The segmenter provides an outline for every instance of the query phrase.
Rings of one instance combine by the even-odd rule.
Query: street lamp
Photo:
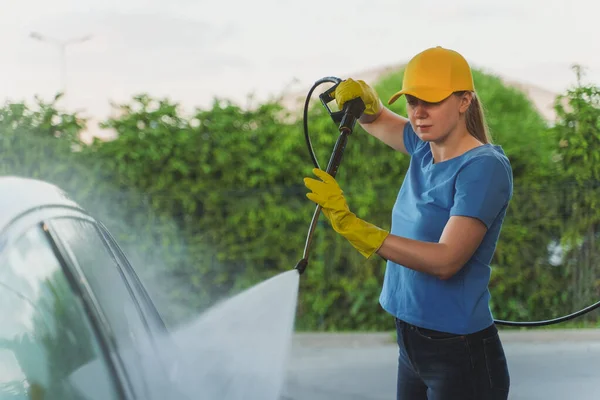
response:
[[[31,32],[30,35],[31,38],[39,41],[46,42],[58,47],[59,51],[60,59],[60,67],[61,85],[62,93],[66,93],[67,79],[66,47],[73,44],[82,43],[91,39],[93,35],[88,35],[74,38],[66,40],[61,40],[46,36],[41,34],[37,32]]]

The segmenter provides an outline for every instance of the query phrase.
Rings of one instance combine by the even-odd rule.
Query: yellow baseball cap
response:
[[[413,57],[406,66],[404,74],[402,89],[391,97],[388,104],[395,102],[400,96],[407,94],[428,102],[438,102],[446,98],[456,91],[474,91],[474,85],[470,66],[464,57],[455,51],[439,46],[427,49]]]

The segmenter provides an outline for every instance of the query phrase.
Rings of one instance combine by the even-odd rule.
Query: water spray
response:
[[[335,99],[333,93],[342,80],[336,77],[325,77],[315,82],[308,94],[305,102],[303,119],[304,133],[310,156],[315,167],[321,169],[313,149],[308,131],[308,108],[313,91],[320,85],[324,83],[334,83],[332,87],[319,95],[320,100],[335,123],[338,124],[339,136],[330,159],[326,170],[331,176],[335,176],[340,165],[345,147],[357,121],[365,110],[365,104],[359,97],[345,103],[342,110],[335,112],[331,111],[328,104]],[[537,327],[555,324],[567,321],[583,315],[600,307],[600,301],[571,314],[547,320],[533,321],[521,321],[493,320],[496,324],[500,325],[518,327]],[[302,275],[308,264],[312,239],[321,210],[321,206],[317,205],[309,229],[302,258],[294,268]]]
[[[318,96],[333,120],[338,125],[339,135],[327,167],[326,172],[335,177],[339,168],[348,138],[352,133],[357,120],[358,120],[366,108],[364,103],[361,98],[355,98],[345,103],[342,110],[334,112],[329,108],[328,104],[335,99],[333,93],[342,80],[336,77],[326,77],[317,81],[310,90],[307,96],[304,109],[304,133],[309,152],[315,168],[321,169],[313,149],[308,131],[308,124],[307,119],[308,107],[313,91],[320,85],[324,83],[335,83],[333,86]],[[298,262],[294,268],[298,270],[299,274],[303,274],[308,264],[312,239],[321,211],[321,206],[317,205],[312,218],[304,248],[303,258]]]

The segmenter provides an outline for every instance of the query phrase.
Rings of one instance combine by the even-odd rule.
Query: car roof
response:
[[[32,210],[47,207],[62,207],[75,208],[83,211],[81,207],[74,201],[60,188],[48,182],[36,179],[14,176],[1,176],[0,181],[0,232],[16,218],[20,215]]]

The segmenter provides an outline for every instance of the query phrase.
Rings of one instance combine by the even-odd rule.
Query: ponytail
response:
[[[492,143],[492,141],[488,126],[485,117],[483,107],[475,92],[472,92],[472,100],[465,116],[467,129],[470,134],[484,144]],[[461,95],[466,92],[456,92],[457,95]]]

